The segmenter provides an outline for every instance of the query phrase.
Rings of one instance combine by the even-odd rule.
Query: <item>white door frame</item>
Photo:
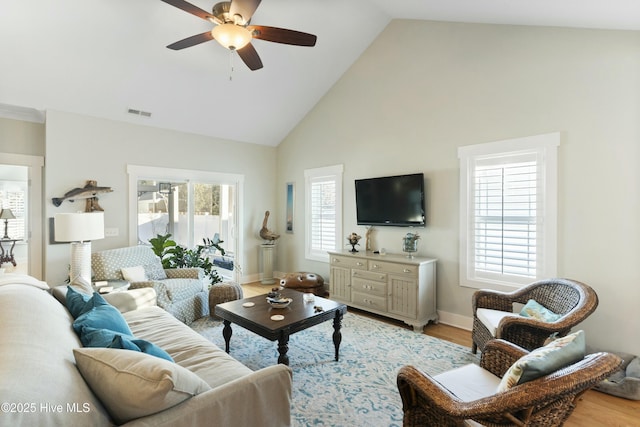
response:
[[[46,242],[43,238],[44,220],[42,198],[42,169],[44,166],[44,157],[9,153],[0,153],[0,164],[23,166],[28,167],[28,230],[26,230],[26,235],[28,247],[28,274],[43,281],[43,249]]]

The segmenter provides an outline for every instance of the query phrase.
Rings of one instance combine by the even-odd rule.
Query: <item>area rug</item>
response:
[[[292,423],[294,427],[313,426],[372,426],[389,427],[402,425],[402,405],[396,384],[396,375],[401,366],[411,364],[430,374],[435,374],[470,363],[478,363],[478,357],[472,354],[469,348],[421,334],[368,317],[350,312],[344,316],[339,361],[334,361],[334,346],[332,340],[332,322],[326,322],[292,335],[289,344],[290,366],[293,370]],[[277,343],[269,341],[240,327],[234,325],[230,346],[230,354],[251,369],[256,370],[277,363]],[[224,349],[224,340],[222,336],[222,322],[208,318],[202,318],[191,324],[192,328],[218,346]]]

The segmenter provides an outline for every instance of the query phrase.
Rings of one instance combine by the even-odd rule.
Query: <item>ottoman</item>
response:
[[[243,298],[243,291],[241,286],[234,282],[225,282],[212,285],[209,291],[209,304],[210,316],[214,318],[219,318],[214,314],[215,306],[218,304]]]
[[[321,297],[325,297],[327,294],[324,288],[324,279],[319,274],[304,272],[294,272],[292,273],[287,273],[280,281],[280,286],[286,288],[293,289],[301,292],[314,294]]]

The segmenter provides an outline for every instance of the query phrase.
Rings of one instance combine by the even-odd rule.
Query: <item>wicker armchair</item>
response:
[[[478,348],[483,351],[485,344],[493,338],[501,338],[529,350],[543,346],[545,342],[553,333],[560,337],[569,333],[571,328],[583,321],[595,310],[598,304],[598,296],[592,288],[585,284],[574,280],[554,278],[538,281],[512,292],[503,292],[488,290],[479,290],[474,293],[472,301],[473,315],[472,340],[472,350],[475,354]],[[529,317],[520,316],[513,312],[513,303],[527,304],[528,299],[532,299],[553,312],[563,316],[553,322],[545,322]],[[494,334],[478,317],[478,311],[481,308],[498,311]]]
[[[618,369],[622,361],[618,356],[610,353],[594,353],[573,364],[542,377],[516,386],[504,392],[489,394],[473,400],[460,399],[446,388],[447,384],[438,375],[434,378],[411,366],[402,366],[397,377],[397,385],[402,399],[404,416],[402,426],[461,426],[468,425],[501,426],[560,426],[571,414],[580,395]],[[479,371],[486,371],[501,378],[511,365],[528,351],[503,340],[496,339],[487,343],[481,358]],[[462,380],[470,387],[477,383],[475,378],[468,375]]]

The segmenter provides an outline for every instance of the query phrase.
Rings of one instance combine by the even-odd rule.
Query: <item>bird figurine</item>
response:
[[[271,231],[267,228],[268,219],[270,214],[271,213],[267,210],[265,214],[263,222],[262,227],[259,232],[260,237],[270,243],[272,243],[280,237],[280,235]]]

